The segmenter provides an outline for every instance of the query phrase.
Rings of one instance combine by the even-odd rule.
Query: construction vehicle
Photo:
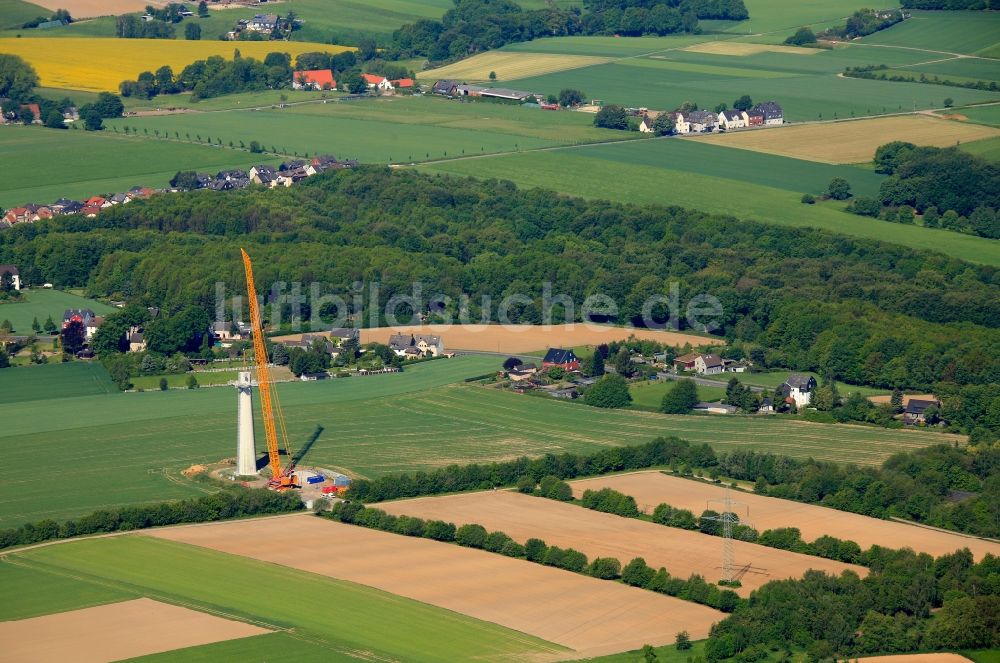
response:
[[[250,256],[241,247],[241,252],[246,276],[253,341],[253,366],[259,391],[271,476],[268,483],[268,488],[281,491],[299,487],[298,480],[294,473],[295,466],[288,442],[288,438],[283,415],[271,377],[262,324]],[[279,448],[279,429],[282,444],[289,462],[287,466],[282,466]]]

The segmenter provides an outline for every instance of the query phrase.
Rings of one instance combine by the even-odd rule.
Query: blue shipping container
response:
[[[307,483],[310,484],[322,483],[324,481],[324,477],[320,476],[313,476],[307,478]]]

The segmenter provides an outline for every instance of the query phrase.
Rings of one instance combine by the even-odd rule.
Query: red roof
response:
[[[386,80],[385,77],[377,75],[370,74],[364,73],[366,74],[362,74],[362,78],[369,84],[376,85],[380,84],[382,81]]]
[[[29,103],[31,104],[26,104],[21,107],[23,108],[27,108],[31,110],[34,116],[37,121],[41,121],[41,112],[38,104],[34,103]]]
[[[303,82],[317,86],[321,88],[327,87],[331,88],[336,88],[336,83],[331,70],[303,70],[295,73],[295,80],[299,82]]]
[[[392,84],[397,87],[405,88],[414,87],[414,81],[409,78],[404,78],[391,81]]]
[[[84,201],[86,206],[97,206],[99,207],[103,205],[107,202],[105,198],[98,196],[94,196]]]

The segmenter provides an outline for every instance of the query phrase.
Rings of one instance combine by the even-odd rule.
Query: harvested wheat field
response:
[[[903,394],[903,405],[906,406],[912,399],[925,400],[936,400],[936,397],[932,394],[917,394],[909,395]],[[886,395],[869,396],[868,400],[877,404],[886,404],[891,402],[892,394],[884,394]]]
[[[733,499],[749,506],[749,519],[758,531],[783,527],[796,527],[800,529],[803,539],[810,542],[823,535],[854,541],[864,550],[874,544],[894,548],[910,547],[916,551],[938,556],[968,547],[978,561],[988,552],[1000,556],[1000,544],[976,538],[899,522],[883,520],[823,507],[741,492],[732,492]],[[719,486],[662,474],[652,471],[595,478],[571,482],[575,495],[579,496],[587,489],[611,488],[635,498],[640,507],[650,511],[660,503],[691,510],[696,516],[706,509],[708,500],[724,500],[726,490]],[[735,510],[742,518],[746,513],[746,506]],[[712,508],[720,510],[717,503]]]
[[[142,11],[147,5],[160,6],[167,4],[161,0],[33,0],[33,4],[38,5],[50,10],[55,11],[60,8],[67,9],[75,19],[112,15],[117,15],[132,12]]]
[[[739,56],[746,56],[769,52],[805,55],[813,55],[824,51],[822,49],[770,44],[762,44],[728,41],[699,43],[680,50],[716,55]]]
[[[640,648],[644,643],[663,644],[673,642],[677,631],[688,630],[693,640],[706,637],[712,624],[725,617],[721,612],[674,598],[487,552],[429,540],[386,533],[308,516],[242,521],[159,530],[149,535],[227,552],[366,585],[507,627],[575,650],[578,654],[592,656]],[[291,545],[275,545],[275,541],[295,542]]]
[[[490,72],[495,72],[498,80],[505,81],[535,76],[606,63],[611,58],[591,56],[493,51],[489,51],[446,66],[417,73],[418,78],[427,80],[446,79],[453,79],[461,81],[488,81]]]
[[[520,542],[532,537],[542,538],[550,545],[573,548],[585,553],[589,558],[612,557],[619,559],[623,565],[635,557],[643,557],[651,567],[665,567],[672,576],[686,578],[692,574],[700,574],[711,583],[721,579],[722,539],[697,532],[671,528],[639,520],[593,511],[577,506],[509,491],[489,491],[382,503],[377,507],[392,513],[453,522],[457,524],[478,523],[490,530],[501,530]],[[868,570],[860,567],[737,541],[734,545],[737,565],[751,564],[757,570],[744,575],[738,593],[745,596],[770,580],[801,577],[807,569],[817,569],[836,574],[849,568],[863,576]]]
[[[688,344],[696,346],[714,343],[713,339],[697,335],[655,330],[627,328],[578,323],[572,324],[543,326],[523,325],[420,325],[361,329],[361,343],[377,342],[386,343],[391,335],[396,333],[441,335],[447,349],[509,353],[519,353],[543,350],[550,347],[573,347],[601,344],[634,336],[642,340],[651,340],[679,347]]]
[[[953,653],[925,653],[921,654],[910,654],[877,656],[860,658],[854,659],[855,663],[970,663],[970,659],[959,654]]]
[[[76,663],[101,663],[268,633],[267,629],[146,598],[139,599],[21,620],[0,622],[0,662],[23,663],[50,661],[72,661]]]
[[[988,126],[963,123],[923,114],[797,125],[755,130],[730,132],[705,136],[698,139],[724,146],[786,156],[829,164],[845,164],[867,162],[873,159],[876,148],[883,144],[897,140],[906,141],[923,146],[947,147],[1000,135],[1000,130]]]
[[[93,91],[117,91],[122,80],[136,78],[142,71],[154,71],[164,65],[168,65],[178,72],[194,61],[216,55],[231,59],[237,45],[231,42],[207,40],[199,41],[164,39],[51,38],[1,38],[0,52],[19,55],[36,68],[42,86]],[[268,42],[239,42],[238,47],[244,57],[252,57],[263,60],[267,53],[277,50],[290,53],[294,57],[303,52],[320,51],[336,53],[351,49],[346,47],[303,42],[281,42],[280,47]]]

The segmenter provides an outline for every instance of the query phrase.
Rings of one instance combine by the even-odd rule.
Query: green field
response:
[[[239,371],[234,370],[230,371],[198,371],[191,373],[163,375],[151,375],[139,376],[132,379],[133,388],[137,390],[158,390],[160,378],[166,378],[170,389],[186,388],[189,376],[194,375],[198,382],[199,386],[210,386],[226,384],[235,380]]]
[[[99,362],[71,362],[66,364],[47,364],[0,370],[0,393],[5,394],[3,400],[10,403],[16,403],[115,393],[119,391],[106,370]]]
[[[57,326],[61,326],[62,318],[65,310],[71,308],[89,308],[97,315],[104,315],[117,310],[112,307],[97,301],[67,292],[51,289],[33,288],[22,290],[22,301],[0,304],[0,320],[10,320],[14,334],[31,334],[33,321],[37,318],[39,324],[44,324],[50,315]]]
[[[995,105],[964,108],[959,111],[964,115],[972,122],[996,127],[1000,127],[1000,104]]]
[[[500,50],[518,52],[541,53],[625,58],[657,53],[681,48],[703,42],[715,40],[718,36],[708,35],[690,35],[684,34],[659,37],[574,36],[542,38],[526,42],[519,42],[506,45]]]
[[[57,595],[35,599],[39,605],[47,601],[51,612],[61,609],[62,593],[75,592],[81,584],[121,594],[123,599],[139,595],[252,622],[284,632],[284,638],[266,635],[227,644],[196,648],[155,657],[151,660],[214,660],[273,661],[266,653],[280,647],[285,637],[300,642],[292,648],[309,656],[306,660],[356,661],[358,652],[367,652],[366,660],[436,661],[445,660],[515,660],[567,651],[559,646],[492,624],[364,586],[192,546],[140,536],[127,536],[79,541],[13,554],[0,564],[0,578],[5,578],[12,563],[24,565],[43,587],[51,586]],[[214,658],[212,654],[237,653],[235,658]],[[259,650],[255,646],[258,641],[266,641]]]
[[[178,170],[193,170],[215,172],[225,168],[248,167],[256,163],[277,163],[277,159],[242,151],[170,141],[157,141],[129,138],[106,131],[98,135],[80,130],[59,131],[40,127],[6,126],[0,134],[0,150],[5,159],[19,164],[18,168],[8,169],[0,184],[0,206],[9,207],[30,202],[47,203],[62,197],[83,198],[94,195],[124,191],[135,185],[165,187]]]
[[[941,12],[913,11],[911,18],[886,30],[875,33],[862,39],[862,43],[883,45],[917,47],[923,49],[957,53],[987,55],[996,58],[996,51],[1000,44],[1000,13],[984,11],[965,11]]]
[[[525,396],[460,383],[462,378],[495,371],[500,359],[487,356],[470,356],[415,365],[402,374],[307,383],[291,382],[278,385],[293,448],[322,426],[323,431],[303,462],[373,476],[399,471],[425,470],[451,463],[505,459],[516,455],[592,451],[605,446],[642,443],[660,435],[676,435],[694,442],[708,442],[720,450],[745,447],[843,462],[877,463],[896,452],[951,439],[936,433],[815,424],[776,418],[715,418],[659,415],[632,411],[608,411],[546,398]],[[181,478],[180,471],[195,463],[210,463],[232,456],[236,434],[235,392],[222,388],[120,394],[0,404],[0,444],[15,471],[0,475],[0,527],[43,518],[64,519],[103,507],[178,498],[198,494],[208,486]],[[51,483],[36,480],[40,473],[59,481],[60,491],[53,491]]]
[[[800,202],[803,192],[818,193],[829,180],[822,180],[818,164],[778,157],[782,162],[789,180],[768,172],[727,169],[728,159],[719,161],[713,174],[705,174],[706,165],[690,160],[682,162],[670,159],[671,154],[693,154],[677,150],[698,150],[711,146],[697,142],[697,138],[669,139],[500,156],[493,158],[456,160],[421,166],[432,171],[457,175],[510,180],[523,187],[541,187],[572,195],[623,202],[673,205],[783,225],[816,227],[861,238],[885,241],[921,249],[933,250],[973,262],[1000,266],[1000,244],[959,233],[892,224],[843,212],[841,204],[826,203],[807,206]],[[869,187],[877,176],[865,169],[841,166],[850,181]],[[767,155],[747,152],[745,157],[732,148],[733,159],[751,158],[750,164]],[[802,164],[802,172],[793,172],[795,164]]]
[[[654,411],[659,410],[664,394],[673,388],[678,382],[671,380],[656,380],[630,384],[629,389],[633,399],[633,408]],[[725,386],[715,387],[709,387],[697,385],[698,400],[706,402],[713,402],[718,401],[725,397],[726,391]]]
[[[638,135],[599,129],[592,126],[592,116],[578,113],[557,113],[489,103],[465,103],[437,98],[403,97],[323,104],[307,104],[276,110],[220,112],[119,119],[110,124],[162,132],[221,137],[224,143],[257,140],[284,153],[313,154],[330,153],[340,158],[355,158],[366,163],[407,162],[467,154],[495,153],[602,140],[635,139]]]
[[[0,603],[0,621],[23,619],[137,598],[138,594],[126,588],[109,586],[59,574],[42,572],[15,562],[10,558],[0,558],[0,584],[3,588],[6,596],[18,598]]]
[[[964,144],[959,147],[961,150],[981,157],[993,161],[1000,161],[1000,137],[993,138]]]
[[[704,647],[705,641],[697,641],[692,643],[691,650],[678,651],[675,645],[670,645],[654,648],[659,663],[687,663],[688,658],[704,660]],[[586,663],[645,663],[645,659],[641,651],[632,651],[589,659],[585,659]]]
[[[787,371],[775,371],[764,373],[747,373],[724,376],[705,376],[705,379],[717,379],[722,384],[726,383],[732,377],[737,377],[743,384],[773,389],[784,383],[791,373]],[[838,390],[843,397],[855,392],[864,396],[885,395],[891,392],[884,389],[854,385],[841,382],[836,382]],[[814,377],[819,382],[821,378],[818,374],[807,371],[799,371],[795,373]]]

